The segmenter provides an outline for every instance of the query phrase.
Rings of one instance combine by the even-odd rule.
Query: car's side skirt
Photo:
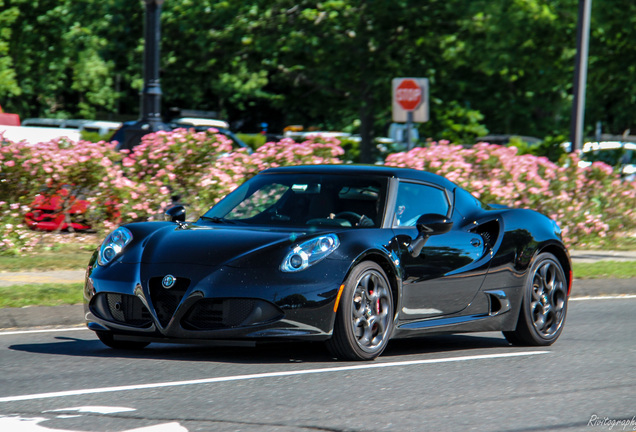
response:
[[[402,322],[397,325],[393,337],[398,338],[413,337],[425,334],[494,331],[501,331],[514,329],[518,318],[520,300],[514,295],[510,296],[511,293],[517,293],[515,289],[486,290],[480,293],[470,306],[458,314],[415,321]]]
[[[513,327],[517,320],[517,314],[511,311],[500,315],[492,316],[487,314],[481,315],[469,315],[443,318],[407,323],[398,326],[393,336],[395,338],[404,338],[420,336],[424,334],[460,333],[469,332],[499,331],[508,330]]]

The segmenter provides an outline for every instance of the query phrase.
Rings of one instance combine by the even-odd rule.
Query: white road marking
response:
[[[79,407],[74,407],[43,411],[44,412],[70,412],[89,413],[108,414],[112,414],[116,413],[136,411],[137,410],[133,408],[121,407],[97,406],[83,406]]]
[[[51,420],[44,417],[23,417],[15,416],[0,416],[0,426],[1,430],[6,431],[35,432],[79,432],[75,429],[52,429],[39,424]],[[175,422],[168,423],[126,430],[122,432],[189,432],[186,428]]]
[[[549,353],[549,351],[527,351],[521,352],[479,355],[421,360],[382,363],[378,362],[338,367],[290,371],[284,371],[255,374],[218,377],[184,381],[178,381],[121,386],[96,388],[13,396],[0,398],[0,403],[22,401],[38,399],[55,398],[93,394],[161,388],[226,382],[247,380],[305,375],[313,374],[332,373],[373,369],[410,366],[418,365],[444,363],[477,360],[481,360],[529,356]]]
[[[65,332],[85,330],[90,330],[84,326],[83,327],[61,328],[51,329],[31,330],[9,331],[4,332],[0,331],[0,336],[15,335],[29,334],[42,333],[61,332]]]
[[[621,295],[610,295],[594,296],[578,297],[570,298],[569,301],[578,301],[599,300],[603,300],[626,299],[635,299],[636,295],[631,295],[623,294]]]

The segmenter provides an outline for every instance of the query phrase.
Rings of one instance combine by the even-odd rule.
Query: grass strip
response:
[[[40,253],[35,255],[13,256],[4,256],[0,257],[0,271],[11,272],[30,271],[67,270],[85,270],[93,251],[77,250],[75,251],[54,252]]]
[[[0,308],[34,306],[51,306],[77,304],[82,303],[83,299],[83,283],[62,283],[58,284],[42,284],[14,285],[6,287],[0,287]]]
[[[573,262],[573,269],[574,277],[578,279],[610,279],[608,278],[619,279],[636,278],[636,261],[600,261],[592,263],[587,263]]]

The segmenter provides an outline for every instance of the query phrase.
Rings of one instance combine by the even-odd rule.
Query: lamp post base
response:
[[[143,119],[127,126],[122,126],[123,130],[123,139],[117,147],[117,150],[128,149],[126,150],[131,150],[140,143],[143,136],[155,132],[164,130],[165,131],[172,130],[169,126],[160,121],[149,121]]]

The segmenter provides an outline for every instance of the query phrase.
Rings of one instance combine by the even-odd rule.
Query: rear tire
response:
[[[327,341],[327,347],[335,357],[344,360],[372,360],[378,357],[386,347],[393,330],[393,302],[390,283],[383,269],[374,262],[368,261],[360,264],[353,269],[345,282],[334,326],[332,338]]]
[[[107,346],[114,349],[125,350],[139,350],[145,348],[150,342],[132,341],[124,341],[115,339],[112,333],[104,332],[96,332],[97,335],[101,342]]]
[[[548,252],[538,255],[529,272],[524,291],[524,296],[516,329],[512,331],[503,331],[505,337],[512,345],[529,346],[547,346],[553,344],[561,334],[567,313],[567,280],[562,267],[557,258]]]

